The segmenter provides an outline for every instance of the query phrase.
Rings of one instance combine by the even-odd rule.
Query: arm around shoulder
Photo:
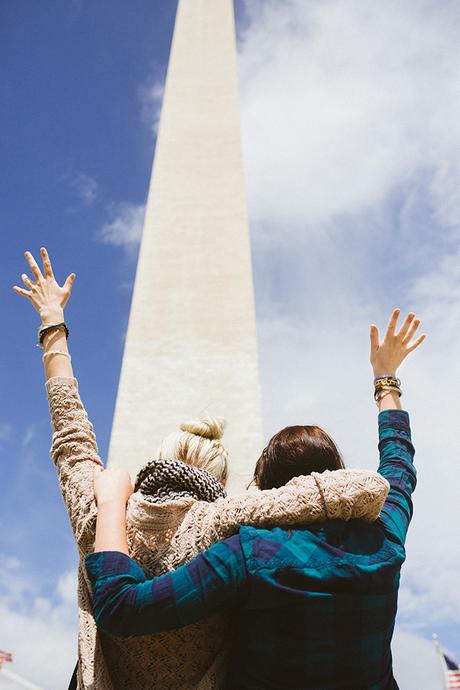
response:
[[[219,540],[236,533],[241,525],[248,525],[267,528],[277,526],[293,527],[323,521],[327,519],[347,519],[358,518],[370,522],[377,519],[388,492],[388,482],[376,472],[357,469],[331,471],[296,477],[280,488],[221,498],[213,503],[199,502],[192,507],[184,520],[183,528],[188,537],[194,535],[197,550],[202,550]]]

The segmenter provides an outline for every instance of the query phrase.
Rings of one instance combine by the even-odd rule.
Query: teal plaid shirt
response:
[[[400,569],[405,557],[404,543],[412,512],[411,496],[416,482],[408,413],[391,409],[379,414],[380,473],[390,482],[390,491],[379,518],[375,523],[333,520],[294,530],[241,528],[238,534],[217,544],[174,572],[148,580],[134,560],[119,552],[98,552],[86,557],[86,568],[92,584],[94,615],[98,626],[107,633],[119,636],[141,635],[183,626],[221,610],[238,608],[239,613],[226,686],[231,690],[279,689],[286,690],[394,690],[397,686],[393,678],[390,645],[396,613]]]

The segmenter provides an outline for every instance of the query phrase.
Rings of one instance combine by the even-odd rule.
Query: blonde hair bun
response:
[[[212,440],[219,440],[223,435],[226,423],[225,419],[221,417],[209,417],[211,416],[185,422],[180,425],[181,430],[198,436]]]

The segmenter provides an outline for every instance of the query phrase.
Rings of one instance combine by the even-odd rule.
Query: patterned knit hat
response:
[[[134,491],[139,491],[147,501],[154,503],[163,503],[185,498],[190,498],[210,502],[226,496],[225,490],[219,481],[207,471],[176,460],[158,459],[147,463],[139,472],[136,478]]]

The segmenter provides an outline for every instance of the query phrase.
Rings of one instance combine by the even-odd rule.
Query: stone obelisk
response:
[[[234,12],[232,0],[179,0],[140,250],[110,444],[109,465],[126,467],[133,476],[146,461],[152,459],[162,436],[178,430],[181,422],[205,413],[226,417],[227,425],[223,440],[230,453],[229,491],[241,491],[250,480],[254,465],[262,447],[262,426],[251,259],[241,151]]]

